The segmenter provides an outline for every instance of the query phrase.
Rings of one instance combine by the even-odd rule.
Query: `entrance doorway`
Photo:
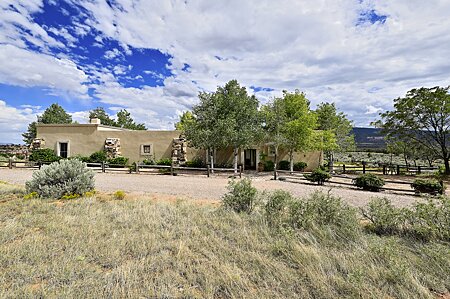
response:
[[[244,169],[249,170],[256,170],[256,149],[248,149],[244,150]]]

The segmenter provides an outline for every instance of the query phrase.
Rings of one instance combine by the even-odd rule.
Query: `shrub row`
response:
[[[258,209],[269,225],[278,228],[314,230],[316,228],[330,227],[342,237],[353,237],[361,228],[357,210],[345,203],[340,198],[321,192],[317,192],[306,198],[301,199],[295,198],[288,192],[279,190],[269,193],[259,193],[251,184],[251,179],[244,179],[239,181],[230,181],[228,188],[228,193],[223,196],[222,201],[224,207],[239,213],[251,213]],[[424,240],[439,240],[450,241],[450,198],[444,197],[430,198],[425,202],[417,202],[410,208],[397,208],[386,198],[373,199],[366,208],[361,209],[362,215],[369,223],[366,227],[367,231],[382,235],[398,234]]]

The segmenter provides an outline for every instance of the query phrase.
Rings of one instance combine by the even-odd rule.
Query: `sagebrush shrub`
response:
[[[43,167],[38,171],[34,172],[31,180],[26,183],[26,187],[27,193],[35,192],[40,196],[38,197],[59,199],[64,196],[68,196],[76,194],[81,195],[87,192],[94,190],[94,173],[86,167],[86,164],[76,159],[70,160],[65,159]]]
[[[288,208],[292,200],[294,200],[292,194],[286,191],[282,190],[276,190],[268,194],[266,203],[264,207],[265,213],[266,218],[269,224],[273,225],[274,224],[278,224],[286,222],[286,218],[288,214]]]
[[[437,180],[433,179],[415,179],[411,185],[411,186],[416,192],[420,193],[439,194],[443,194],[444,190],[445,190],[444,187],[443,183]]]
[[[361,211],[363,215],[370,223],[368,226],[369,230],[381,235],[384,234],[392,234],[398,232],[404,224],[404,219],[402,211],[398,208],[394,207],[389,199],[385,198],[377,198],[370,201],[367,208],[362,208]]]
[[[358,176],[357,178],[353,179],[353,183],[355,186],[364,190],[378,192],[383,187],[385,183],[383,178],[377,176],[369,173],[370,174],[363,174]]]
[[[320,168],[317,168],[313,170],[311,174],[305,174],[304,176],[307,180],[312,182],[316,182],[320,185],[325,185],[323,184],[331,178],[331,177],[330,173]]]
[[[258,195],[257,189],[251,185],[251,180],[247,178],[237,181],[231,180],[228,184],[227,188],[229,192],[223,196],[222,201],[224,206],[236,212],[243,212],[250,213],[253,211]]]

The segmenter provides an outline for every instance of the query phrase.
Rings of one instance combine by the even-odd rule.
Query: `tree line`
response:
[[[275,151],[274,163],[277,170],[278,154],[281,147],[288,151],[291,171],[294,163],[293,156],[295,152],[302,152],[314,150],[324,151],[330,161],[333,161],[333,152],[338,151],[344,151],[353,148],[355,144],[354,137],[351,133],[352,123],[342,112],[338,112],[334,103],[321,103],[314,112],[310,106],[310,102],[304,93],[297,90],[293,92],[284,91],[282,96],[273,98],[266,104],[262,105],[254,95],[249,95],[245,87],[241,87],[237,80],[231,80],[223,86],[219,86],[216,91],[211,93],[203,92],[199,93],[199,103],[193,107],[191,111],[184,112],[175,127],[183,132],[190,145],[196,148],[205,149],[209,156],[211,167],[214,167],[214,151],[226,148],[233,147],[233,164],[235,172],[237,172],[238,151],[262,143],[268,144],[274,147]]]
[[[36,137],[36,124],[69,124],[74,123],[70,114],[66,112],[64,108],[55,102],[49,106],[43,113],[42,115],[37,115],[37,120],[32,122],[28,126],[27,131],[22,134],[23,140],[29,146]],[[103,125],[111,126],[135,130],[145,130],[147,129],[144,124],[135,122],[128,111],[125,109],[119,110],[116,115],[115,119],[111,118],[106,112],[102,106],[89,111],[89,118],[96,118],[100,119]]]

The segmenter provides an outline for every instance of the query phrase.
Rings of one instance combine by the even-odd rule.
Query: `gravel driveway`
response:
[[[225,193],[228,180],[227,176],[217,176],[208,178],[202,175],[182,175],[174,176],[151,174],[100,173],[96,173],[95,177],[97,190],[108,192],[119,190],[135,193],[160,194],[171,195],[196,199],[202,199],[217,200]],[[405,206],[410,204],[420,198],[410,195],[405,195],[390,193],[387,190],[380,193],[373,193],[340,186],[321,186],[270,180],[271,176],[258,176],[252,177],[253,185],[260,190],[268,190],[283,189],[288,191],[298,197],[302,197],[312,193],[317,190],[327,192],[330,190],[331,194],[336,195],[340,197],[350,204],[356,206],[364,206],[374,197],[388,197],[396,206]],[[30,179],[34,170],[26,169],[0,169],[0,180],[18,184],[23,184]]]

